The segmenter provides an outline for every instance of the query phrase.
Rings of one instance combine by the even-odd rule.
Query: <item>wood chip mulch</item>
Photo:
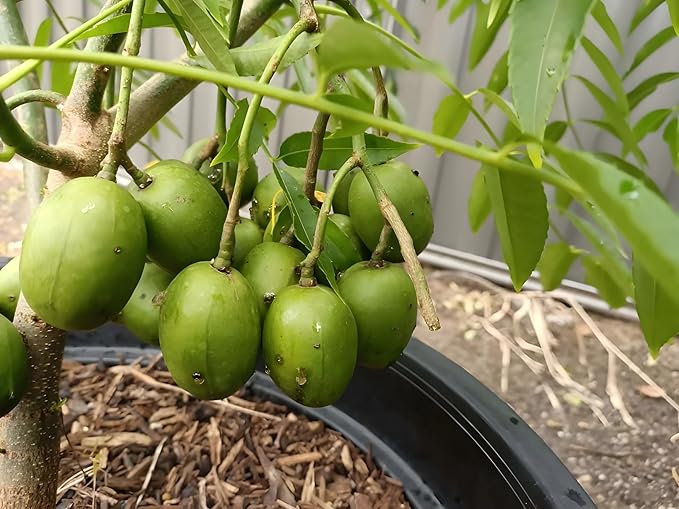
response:
[[[240,509],[281,508],[315,509],[320,508],[379,509],[410,508],[399,482],[388,477],[374,464],[373,460],[336,431],[326,428],[323,422],[292,413],[288,408],[241,393],[226,401],[202,402],[195,400],[173,384],[168,372],[158,368],[159,358],[146,367],[138,365],[107,367],[101,365],[64,362],[61,393],[67,398],[63,406],[64,429],[69,433],[61,440],[61,465],[57,509],[149,509],[163,507]]]

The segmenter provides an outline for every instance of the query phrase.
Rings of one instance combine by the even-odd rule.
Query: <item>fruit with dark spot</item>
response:
[[[154,182],[142,190],[131,182],[130,191],[141,207],[148,230],[148,255],[153,261],[173,274],[177,273],[187,266],[198,261],[210,260],[217,254],[227,208],[217,192],[208,181],[183,162],[175,160],[167,160],[157,164],[148,171]]]
[[[49,195],[36,210],[30,220],[24,237],[19,265],[21,290],[30,306],[44,321],[57,328],[68,330],[86,330],[98,327],[119,313],[132,295],[142,273],[146,257],[147,235],[143,214],[138,204],[127,191],[110,181],[94,177],[81,177],[68,182]]]
[[[11,320],[13,319],[20,293],[19,270],[19,258],[15,257],[8,262],[0,271],[0,314]]]
[[[252,286],[256,296],[261,316],[263,320],[272,302],[278,293],[285,288],[298,282],[299,278],[298,266],[306,256],[298,249],[276,242],[263,242],[253,248],[246,257],[241,269],[242,273]]]
[[[366,367],[380,369],[385,367],[397,360],[408,343],[415,328],[417,317],[417,298],[411,279],[402,267],[388,262],[360,262],[344,272],[338,283],[340,293],[354,315],[358,331],[358,363]]]
[[[119,315],[117,320],[124,325],[140,339],[148,344],[159,345],[158,332],[160,308],[159,296],[171,282],[172,277],[168,272],[151,262],[147,262],[145,266],[140,280],[131,297]]]
[[[261,341],[261,324],[254,292],[247,280],[235,268],[221,273],[208,262],[199,262],[189,266],[176,276],[167,289],[161,309],[159,330],[161,351],[171,374],[177,384],[199,399],[222,399],[236,392],[250,377],[254,372]]]
[[[245,218],[240,218],[240,222],[235,227],[234,236],[235,234],[235,242],[232,260],[233,265],[237,268],[241,267],[248,253],[256,246],[262,243],[263,233],[260,227],[252,220]]]
[[[391,161],[373,168],[378,178],[384,187],[387,194],[397,209],[412,239],[417,254],[422,252],[432,237],[434,225],[429,193],[421,178],[415,175],[409,166],[397,161]],[[361,239],[370,250],[374,250],[378,242],[384,220],[370,186],[364,174],[359,172],[352,182],[349,194],[349,210],[354,228]],[[384,258],[395,263],[403,261],[398,242],[392,231]]]
[[[264,360],[275,383],[287,395],[306,406],[320,407],[332,404],[343,394],[352,378],[356,362],[357,350],[357,332],[355,320],[350,310],[332,290],[320,285],[308,288],[296,285],[287,287],[278,294],[265,319],[263,331],[263,348]]]
[[[0,418],[9,413],[19,402],[26,388],[29,378],[29,370],[27,354],[23,338],[8,319],[0,314]]]

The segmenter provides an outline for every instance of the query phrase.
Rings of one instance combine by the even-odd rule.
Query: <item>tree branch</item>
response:
[[[310,148],[305,171],[304,190],[305,194],[312,204],[318,204],[315,196],[315,192],[319,162],[323,151],[324,139],[330,115],[325,113],[318,113],[312,129]]]
[[[66,97],[57,92],[39,89],[31,89],[17,94],[7,99],[6,103],[9,109],[12,110],[26,104],[39,103],[57,108],[66,100]]]

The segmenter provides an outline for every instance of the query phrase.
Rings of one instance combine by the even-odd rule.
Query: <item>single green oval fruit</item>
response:
[[[411,279],[402,267],[388,262],[375,263],[366,261],[357,264],[348,269],[339,280],[339,291],[355,318],[358,331],[358,363],[369,368],[382,369],[397,360],[408,343],[416,326],[417,314],[417,297]]]
[[[142,189],[131,183],[129,187],[131,193],[141,206],[148,231],[148,249],[149,257],[160,266],[175,274],[194,262],[212,259],[217,254],[223,226],[227,211],[225,204],[209,182],[184,163],[176,160],[167,160],[157,164],[146,172],[154,179],[150,185]]]
[[[160,307],[157,296],[166,289],[172,279],[171,274],[152,262],[147,262],[145,266],[141,277],[130,299],[120,313],[117,320],[124,325],[141,340],[152,345],[159,345],[158,334]]]
[[[274,173],[270,173],[263,178],[257,185],[254,191],[251,208],[250,207],[251,218],[255,221],[265,230],[271,217],[271,208],[275,196],[275,202],[276,210],[279,211],[286,205],[287,200],[282,190]],[[303,185],[305,170],[301,168],[288,167],[284,170],[296,179],[300,185]],[[317,190],[323,190],[323,185],[318,181],[316,187]]]
[[[137,202],[122,188],[112,182],[97,177],[81,177],[68,182],[49,195],[36,210],[30,220],[23,241],[19,267],[21,289],[29,305],[41,318],[54,327],[67,330],[86,330],[98,327],[119,313],[131,296],[141,275],[146,258],[147,234],[142,212]]]
[[[224,272],[217,271],[209,262],[199,262],[189,266],[176,276],[167,289],[160,315],[160,347],[169,370],[176,383],[199,399],[222,399],[236,392],[250,377],[254,372],[261,341],[261,325],[254,293],[248,281],[235,269]]]
[[[297,284],[299,277],[298,267],[306,256],[297,249],[287,245],[276,242],[263,242],[253,248],[247,256],[241,268],[241,272],[253,287],[262,319],[263,320],[271,304],[279,292],[286,287]]]
[[[235,227],[234,236],[235,234],[235,242],[232,260],[233,265],[237,268],[241,267],[248,253],[256,246],[262,243],[263,233],[260,227],[252,220],[245,218],[240,218],[240,222]]]
[[[346,175],[339,184],[337,188],[332,203],[334,213],[349,215],[349,193],[352,182],[358,172],[362,170],[355,168]]]
[[[423,181],[413,173],[408,165],[397,161],[391,161],[373,168],[376,174],[399,213],[412,238],[416,253],[422,252],[432,237],[434,225],[429,193]],[[349,196],[349,209],[354,228],[369,250],[374,250],[377,245],[384,221],[372,191],[364,174],[360,172],[354,179],[351,185]],[[384,258],[393,262],[403,262],[398,240],[392,231]]]
[[[254,158],[250,157],[247,171],[246,171],[241,194],[240,206],[243,206],[250,202],[253,198],[254,191],[258,184],[259,175],[258,174],[258,168]],[[226,174],[232,189],[235,184],[238,163],[231,162],[226,165]]]
[[[360,239],[354,228],[350,217],[343,214],[335,213],[330,215],[329,214],[329,219],[349,238],[352,244],[363,259],[366,259],[370,257],[370,252]]]
[[[297,286],[288,287],[281,291],[274,301],[266,317],[263,330],[263,352],[266,365],[272,378],[278,387],[290,397],[307,406],[318,407],[332,404],[343,394],[352,378],[356,363],[357,349],[357,333],[356,324],[350,310],[332,290],[320,285],[308,288]]]
[[[19,257],[14,257],[0,270],[0,314],[11,320],[13,319],[20,293],[19,268]]]
[[[0,314],[0,418],[9,413],[19,402],[28,384],[29,376],[29,365],[25,345],[21,336],[8,319]]]

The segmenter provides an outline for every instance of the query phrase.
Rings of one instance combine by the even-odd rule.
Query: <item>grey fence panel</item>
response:
[[[451,154],[439,157],[431,149],[423,148],[404,157],[421,173],[431,192],[436,221],[436,229],[433,242],[439,245],[496,259],[500,259],[500,248],[490,219],[476,235],[470,232],[467,216],[467,204],[470,186],[479,164]],[[486,57],[472,72],[468,70],[467,54],[474,22],[474,10],[465,13],[452,25],[447,21],[448,11],[436,11],[437,1],[391,0],[421,31],[420,52],[446,65],[462,91],[469,91],[485,85],[489,73],[507,46],[507,28],[501,31]],[[183,133],[182,140],[162,126],[159,140],[147,135],[144,141],[163,158],[180,157],[184,148],[194,141],[212,133],[215,109],[215,88],[204,83],[175,107],[168,117]],[[425,74],[400,72],[395,75],[401,101],[407,111],[407,121],[422,129],[431,129],[431,120],[441,99],[446,95],[446,88],[434,78]],[[620,55],[596,23],[590,19],[586,31],[587,36],[609,57],[618,70],[628,68],[636,52],[646,41],[669,23],[666,9],[660,7],[630,36],[625,38],[625,53]],[[649,172],[667,194],[672,204],[679,207],[679,186],[667,148],[660,135],[651,135],[641,143],[648,156]],[[662,71],[677,71],[678,39],[661,49],[626,79],[626,85],[634,86],[650,75]],[[152,30],[142,43],[142,55],[169,60],[182,53],[184,47],[169,28]],[[271,146],[276,147],[291,133],[311,129],[316,113],[289,105],[271,136]],[[600,118],[600,108],[582,84],[574,80],[567,85],[571,111],[575,118]],[[583,149],[616,153],[620,149],[617,140],[586,123],[578,123],[578,130]],[[71,17],[92,16],[97,10],[89,0],[52,0],[68,26],[74,26]],[[639,2],[616,0],[605,0],[610,16],[619,23],[623,37]],[[24,1],[19,4],[25,19],[31,41],[39,24],[49,12],[46,2]],[[647,99],[642,106],[645,110],[676,105],[679,94],[679,82],[664,86],[663,91]],[[606,91],[606,85],[587,55],[580,50],[573,59],[572,73],[586,76]],[[470,120],[458,136],[468,144],[477,141],[490,142],[476,121]],[[503,128],[504,118],[495,108],[483,115],[496,132]],[[557,217],[554,223],[575,243],[582,242],[577,233],[567,221]],[[133,156],[140,165],[153,158],[143,147],[134,147]],[[50,138],[58,136],[58,117],[50,111]],[[295,81],[291,73],[276,77],[276,85],[287,86]],[[559,98],[551,118],[565,118],[564,106]],[[260,153],[257,157],[261,172],[271,171],[266,158]],[[45,64],[43,83],[49,86],[49,64]],[[61,28],[55,22],[52,29],[53,37],[61,34]],[[264,105],[274,110],[279,107],[274,101],[265,100]],[[403,35],[392,20],[385,20],[389,27]],[[636,122],[641,115],[639,108],[631,114]],[[569,143],[576,144],[570,132],[565,136]],[[575,271],[570,275],[579,280],[582,275]],[[365,0],[356,3],[359,8],[365,8]],[[246,97],[235,92],[237,98]]]

